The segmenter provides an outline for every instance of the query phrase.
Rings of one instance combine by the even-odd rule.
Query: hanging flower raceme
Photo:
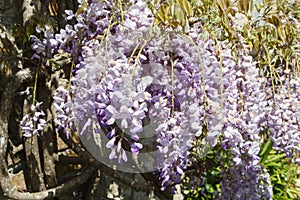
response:
[[[47,122],[43,119],[45,115],[41,108],[42,103],[40,102],[36,102],[36,104],[31,106],[31,112],[23,117],[20,123],[21,129],[23,133],[23,136],[28,137],[30,137],[34,135],[39,135],[44,129],[47,125]]]
[[[274,143],[274,147],[276,151],[281,151],[285,152],[288,157],[297,162],[300,163],[297,157],[300,153],[300,108],[299,110],[300,102],[300,81],[298,77],[294,77],[291,75],[285,74],[281,79],[285,81],[281,85],[277,86],[276,92],[271,92],[273,87],[271,86],[267,87],[269,91],[270,96],[266,107],[265,118],[266,116],[265,125],[270,129],[270,137]]]

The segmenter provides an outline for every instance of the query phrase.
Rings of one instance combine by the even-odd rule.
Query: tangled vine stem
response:
[[[81,173],[78,174],[69,181],[67,181],[60,185],[56,187],[46,190],[38,192],[20,192],[15,189],[10,183],[10,180],[6,178],[1,179],[2,188],[5,195],[10,198],[22,200],[29,200],[44,199],[48,198],[59,197],[67,192],[68,192],[78,187],[78,185],[85,183],[91,176],[95,171],[97,169],[90,167],[89,168],[83,169]]]

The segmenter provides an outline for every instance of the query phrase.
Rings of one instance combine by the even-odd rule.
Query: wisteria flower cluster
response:
[[[74,117],[72,117],[72,112],[71,112],[73,104],[71,102],[71,98],[68,90],[65,89],[61,87],[59,88],[58,88],[53,98],[54,100],[54,104],[56,111],[56,115],[54,121],[55,122],[57,126],[56,128],[59,130],[59,129],[63,129],[69,138],[70,132],[71,131],[76,131],[76,128],[74,122]]]
[[[32,43],[31,47],[35,52],[32,57],[32,59],[40,59],[44,60],[46,58],[51,58],[53,53],[56,52],[56,47],[58,43],[56,39],[54,37],[53,32],[50,27],[46,25],[45,27],[37,27],[36,29],[37,33],[43,34],[44,38],[42,41],[36,36],[34,35],[30,36]]]
[[[300,108],[299,110],[300,102],[300,82],[298,77],[293,77],[293,75],[288,75],[286,70],[285,73],[282,77],[282,85],[276,86],[276,90],[275,93],[270,93],[273,87],[269,85],[268,90],[270,95],[265,110],[265,126],[270,129],[270,137],[274,143],[274,149],[278,151],[282,151],[286,153],[287,156],[294,159],[298,163],[300,163],[299,157],[300,151]]]
[[[226,170],[225,167],[222,169],[222,173],[221,194],[218,199],[247,199],[251,200],[268,199],[272,199],[272,188],[270,182],[270,176],[266,170],[262,167],[258,165],[252,168],[245,169],[244,165],[234,165]]]
[[[36,102],[36,104],[31,106],[30,108],[31,112],[23,117],[20,123],[22,132],[23,132],[24,137],[31,137],[31,136],[40,134],[44,129],[47,125],[47,122],[43,118],[45,115],[41,108],[42,102]]]
[[[172,29],[163,29],[154,25],[154,17],[147,5],[146,1],[138,0],[130,6],[126,12],[113,12],[113,3],[95,0],[90,0],[81,13],[75,15],[67,10],[68,18],[76,17],[77,22],[74,26],[68,25],[57,34],[48,37],[52,50],[61,49],[71,54],[76,67],[73,74],[71,90],[59,89],[54,97],[57,114],[55,121],[58,127],[64,129],[68,135],[70,130],[77,131],[82,135],[88,135],[96,123],[105,134],[108,141],[104,146],[110,149],[109,160],[118,159],[119,163],[126,162],[132,153],[136,155],[144,151],[143,137],[150,137],[154,134],[156,142],[152,144],[157,150],[157,168],[162,185],[162,190],[180,183],[189,162],[193,161],[191,153],[196,140],[201,139],[212,148],[220,143],[224,150],[231,152],[233,159],[224,164],[221,192],[222,199],[271,199],[270,181],[268,174],[260,163],[259,153],[262,139],[260,132],[270,130],[270,137],[274,142],[274,148],[279,151],[285,151],[288,156],[296,158],[299,154],[300,142],[300,100],[299,77],[282,76],[282,84],[276,91],[268,79],[260,75],[255,63],[246,49],[234,57],[232,51],[226,47],[226,42],[208,40],[203,42],[201,24],[196,22],[190,29],[189,33],[183,34]],[[36,53],[41,53],[45,47],[40,48],[39,43],[46,43],[35,39]],[[150,131],[146,128],[150,123],[155,126],[155,130]],[[237,191],[235,195],[227,191]]]
[[[225,88],[224,93],[224,108],[226,112],[224,126],[224,133],[222,143],[224,149],[230,150],[233,157],[232,161],[228,163],[232,166],[227,171],[225,165],[222,169],[223,173],[221,187],[222,198],[237,199],[271,199],[270,181],[267,173],[262,173],[265,169],[259,165],[260,159],[258,155],[260,151],[260,140],[261,123],[265,120],[264,115],[264,111],[266,104],[266,95],[262,88],[265,82],[265,78],[259,76],[258,70],[255,65],[250,56],[243,55],[239,60],[222,78],[230,83],[229,87]],[[237,190],[233,190],[235,186]],[[233,193],[229,191],[236,191]]]

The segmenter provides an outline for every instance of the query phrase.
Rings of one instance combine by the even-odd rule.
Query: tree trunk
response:
[[[0,171],[1,187],[4,193],[4,194],[10,192],[11,189],[9,181],[9,175],[7,171],[7,159],[8,133],[9,117],[11,112],[15,94],[16,90],[20,83],[15,73],[17,71],[13,68],[17,68],[17,60],[11,60],[5,59],[19,51],[14,43],[14,37],[7,32],[13,24],[22,22],[21,9],[21,2],[17,0],[2,0],[0,3],[0,47],[1,51],[0,64],[0,109],[1,113],[0,118],[0,161],[1,159]]]

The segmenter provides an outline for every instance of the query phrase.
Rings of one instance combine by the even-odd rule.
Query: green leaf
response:
[[[300,196],[300,191],[296,189],[292,188],[288,188],[287,191],[287,192],[290,198],[291,197]]]
[[[282,163],[280,161],[284,158],[286,158],[286,155],[284,154],[279,154],[275,155],[270,155],[269,157],[265,162],[265,164],[270,164],[275,162],[276,163]]]
[[[155,17],[158,23],[164,23],[166,22],[165,18],[165,14],[166,10],[165,5],[161,5],[158,11],[157,12]]]
[[[267,163],[263,164],[267,167],[281,168],[279,167],[281,167],[281,163],[271,162],[269,163]]]
[[[177,22],[181,25],[183,25],[185,21],[185,17],[184,13],[180,7],[178,7],[176,8],[175,17]]]
[[[259,156],[261,159],[261,163],[264,163],[266,161],[269,154],[272,149],[273,145],[273,141],[269,138],[266,143],[267,144],[264,144],[262,149],[261,150],[259,154]]]
[[[193,16],[193,10],[191,5],[189,1],[187,0],[177,0],[177,2],[181,8],[187,16]]]

